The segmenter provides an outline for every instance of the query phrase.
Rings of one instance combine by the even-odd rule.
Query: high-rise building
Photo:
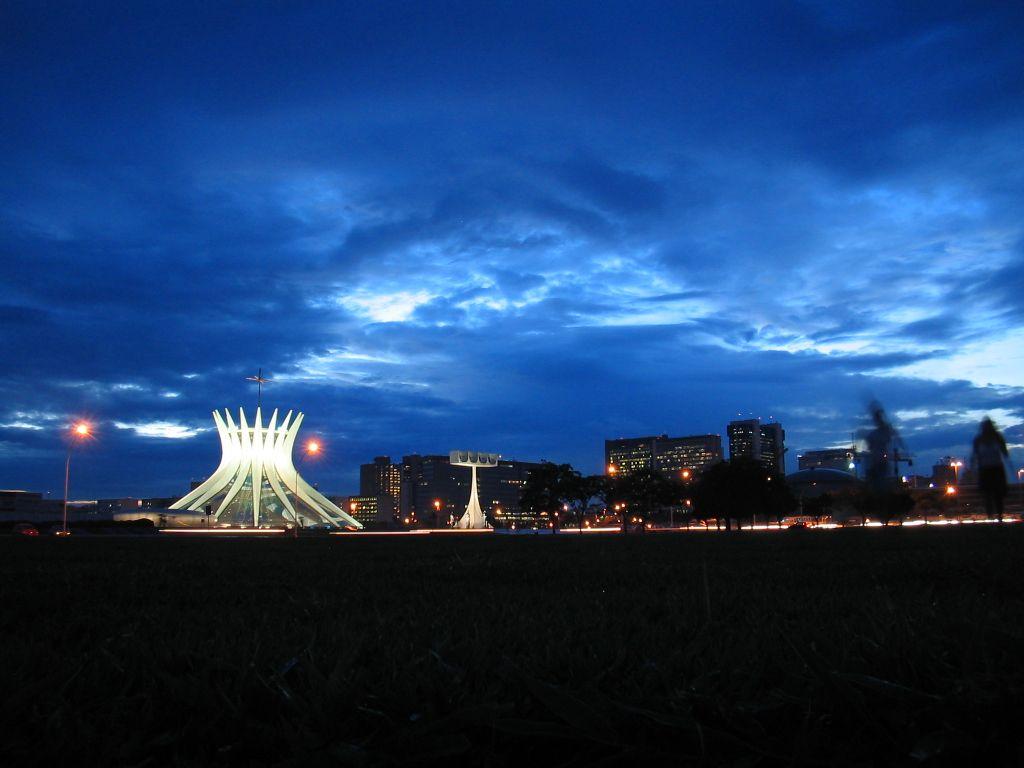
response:
[[[399,514],[401,489],[401,466],[392,463],[389,456],[374,457],[373,463],[360,465],[360,484],[359,493],[360,497],[376,497],[376,522],[390,522]]]
[[[721,435],[702,435],[675,437],[664,435],[605,440],[605,467],[608,474],[629,475],[639,471],[656,471],[676,479],[682,478],[684,472],[697,476],[709,466],[722,460],[723,456]]]
[[[833,469],[855,474],[858,460],[857,454],[853,448],[830,448],[832,449],[811,450],[798,455],[798,466],[799,470],[813,469],[818,468]]]
[[[401,468],[400,515],[403,520],[407,517],[435,527],[444,527],[459,519],[465,511],[469,500],[471,471],[468,467],[452,466],[447,455],[413,455],[403,456]],[[534,518],[520,509],[520,497],[530,472],[541,464],[500,459],[498,465],[477,474],[478,499],[485,515],[497,525],[531,524]]]
[[[785,474],[785,433],[780,423],[773,422],[762,424],[758,418],[730,422],[728,426],[729,448],[730,459],[745,457],[759,461],[772,474],[781,475]]]

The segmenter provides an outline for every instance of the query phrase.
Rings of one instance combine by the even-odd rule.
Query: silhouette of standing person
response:
[[[986,417],[980,424],[979,431],[973,442],[971,465],[978,473],[978,483],[985,505],[987,517],[991,519],[994,513],[1001,523],[1003,519],[1004,500],[1007,490],[1007,483],[1004,462],[1009,456],[1005,440],[990,418]]]
[[[865,439],[868,454],[866,472],[867,483],[872,492],[881,494],[891,490],[898,471],[898,450],[903,447],[903,443],[896,430],[888,420],[881,405],[876,401],[869,406],[874,427],[867,432]]]
[[[897,479],[899,461],[910,461],[900,452],[905,446],[896,429],[888,420],[880,403],[874,401],[868,406],[873,427],[861,435],[866,445],[867,453],[865,476],[867,491],[864,497],[865,504],[881,517],[885,525],[893,518],[905,514],[914,504],[908,495],[901,493]],[[862,517],[862,525],[867,523],[866,512]]]

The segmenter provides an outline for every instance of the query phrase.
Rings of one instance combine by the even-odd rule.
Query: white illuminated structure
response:
[[[298,525],[302,527],[362,528],[361,524],[330,501],[301,477],[292,460],[292,452],[304,415],[298,412],[293,421],[291,410],[278,425],[278,410],[274,410],[265,428],[262,423],[261,409],[257,407],[253,426],[248,425],[244,411],[239,408],[239,424],[235,424],[229,411],[212,413],[222,445],[222,459],[216,471],[202,484],[170,506],[174,509],[209,513],[211,525],[253,528]]]
[[[499,454],[484,453],[469,451],[450,451],[450,464],[454,466],[466,466],[471,467],[471,492],[466,511],[456,524],[456,528],[467,529],[485,529],[491,527],[487,522],[478,500],[476,469],[496,467],[500,458]]]

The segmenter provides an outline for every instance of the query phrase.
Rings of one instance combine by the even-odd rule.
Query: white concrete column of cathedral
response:
[[[292,459],[292,452],[304,414],[290,411],[278,423],[279,412],[274,410],[267,425],[263,424],[261,408],[257,407],[253,423],[250,427],[243,409],[239,409],[239,420],[237,426],[229,411],[212,414],[223,448],[219,466],[207,480],[170,506],[170,509],[202,511],[208,508],[214,524],[256,528],[290,524],[357,530],[363,526],[301,477]]]

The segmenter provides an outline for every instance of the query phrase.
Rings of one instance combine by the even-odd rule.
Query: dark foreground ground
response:
[[[166,538],[0,539],[0,691],[2,695],[0,764],[119,764],[470,765],[781,764],[1014,765],[1024,762],[1024,555],[1024,525],[947,529],[815,531],[769,533],[546,537],[453,536],[276,540],[186,540]]]

